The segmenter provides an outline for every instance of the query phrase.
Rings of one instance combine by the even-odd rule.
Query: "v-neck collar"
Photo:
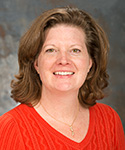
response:
[[[54,128],[45,120],[40,116],[36,110],[32,107],[30,110],[32,111],[32,113],[35,117],[45,129],[46,130],[48,130],[50,132],[60,140],[64,142],[64,140],[67,144],[73,146],[71,147],[75,147],[78,148],[82,146],[82,149],[84,145],[84,148],[88,145],[92,137],[94,132],[95,122],[94,111],[93,107],[90,107],[89,110],[89,125],[88,130],[86,135],[82,141],[78,143],[78,142],[72,140],[61,133]]]

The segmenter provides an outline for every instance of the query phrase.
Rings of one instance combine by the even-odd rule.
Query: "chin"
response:
[[[69,92],[70,90],[70,92],[73,91],[74,91],[74,87],[67,85],[58,85],[60,86],[56,86],[55,88],[57,91],[64,92]],[[75,87],[75,89],[76,89],[76,88]]]

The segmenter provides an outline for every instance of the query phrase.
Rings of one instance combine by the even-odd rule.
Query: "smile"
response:
[[[73,75],[75,73],[73,72],[55,72],[52,74],[57,75],[63,75],[61,76]]]

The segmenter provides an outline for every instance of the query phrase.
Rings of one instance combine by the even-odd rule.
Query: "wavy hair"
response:
[[[29,105],[35,106],[39,101],[41,97],[42,87],[42,82],[39,77],[39,76],[34,67],[34,62],[40,54],[42,46],[44,42],[45,38],[45,31],[49,28],[51,28],[58,24],[64,24],[79,27],[83,30],[86,36],[86,46],[89,54],[92,60],[92,66],[87,76],[86,80],[79,90],[78,97],[81,104],[91,106],[95,104],[97,100],[104,98],[105,94],[104,95],[104,90],[108,85],[107,63],[107,57],[109,48],[109,44],[105,33],[101,27],[98,24],[89,14],[84,11],[77,8],[71,7],[65,7],[61,8],[57,8],[49,10],[41,14],[33,23],[26,33],[22,37],[20,41],[18,53],[19,72],[18,75],[15,75],[16,80],[12,80],[11,85],[12,89],[11,93],[11,97],[17,102],[23,103]]]

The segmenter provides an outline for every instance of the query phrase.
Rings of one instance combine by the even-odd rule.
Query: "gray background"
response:
[[[76,6],[81,9],[85,10],[88,12],[97,20],[107,33],[110,43],[110,53],[109,57],[108,70],[110,77],[110,95],[101,101],[107,104],[116,110],[121,118],[123,124],[125,129],[125,108],[124,110],[125,102],[125,62],[124,64],[125,58],[125,0],[0,0],[0,115],[1,115],[11,109],[17,105],[10,97],[10,83],[14,76],[18,71],[17,54],[18,46],[20,38],[34,19],[42,12],[48,9],[54,8],[54,7],[70,5]]]

